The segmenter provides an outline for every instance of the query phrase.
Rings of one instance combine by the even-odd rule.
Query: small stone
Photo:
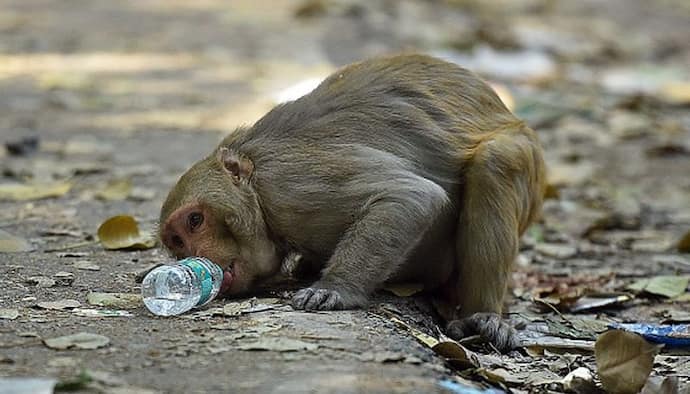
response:
[[[75,279],[75,275],[73,273],[62,271],[61,271],[54,274],[53,277],[58,285],[61,286],[71,286],[73,283]]]
[[[0,319],[14,320],[15,319],[20,316],[19,311],[20,310],[8,308],[0,308]]]
[[[47,288],[55,286],[56,282],[54,279],[44,276],[33,276],[26,279],[26,283],[39,287],[43,288]]]

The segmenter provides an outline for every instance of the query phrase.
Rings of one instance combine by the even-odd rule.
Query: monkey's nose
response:
[[[164,230],[161,235],[161,240],[168,249],[172,252],[178,257],[186,257],[191,255],[189,250],[189,244],[182,235],[173,229],[171,229],[169,225]]]

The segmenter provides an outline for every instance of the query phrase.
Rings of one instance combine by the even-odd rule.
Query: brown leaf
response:
[[[98,237],[102,245],[107,249],[113,250],[118,249],[149,249],[155,246],[155,239],[148,235],[141,234],[137,222],[132,216],[126,215],[120,215],[109,218],[101,224],[98,230]]]
[[[423,332],[409,325],[403,321],[395,317],[390,317],[392,321],[405,329],[411,334],[420,342],[430,348],[443,357],[457,369],[465,369],[475,367],[479,367],[479,361],[474,353],[458,343],[448,338],[442,338],[438,339]]]
[[[639,335],[619,330],[613,330],[600,335],[595,345],[595,354],[598,373],[605,390],[612,393],[636,393],[641,390],[652,370],[654,359],[659,350],[660,346],[650,344]]]

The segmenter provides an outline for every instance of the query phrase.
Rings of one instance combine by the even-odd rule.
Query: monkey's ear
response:
[[[246,157],[226,147],[220,147],[217,154],[217,158],[227,172],[231,177],[234,183],[247,183],[251,177],[254,169],[253,163]]]

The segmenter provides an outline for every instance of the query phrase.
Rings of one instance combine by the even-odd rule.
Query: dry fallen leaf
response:
[[[483,377],[490,382],[495,384],[512,386],[514,387],[519,385],[524,384],[526,376],[525,377],[525,372],[521,373],[516,373],[508,370],[504,368],[497,368],[493,369],[485,368],[481,368],[477,370],[478,374]]]
[[[669,298],[674,298],[684,294],[690,280],[690,277],[686,276],[681,276],[667,275],[665,276],[657,276],[650,278],[640,280],[628,286],[628,289],[640,292],[645,292],[650,294],[659,295]]]
[[[80,302],[76,300],[64,299],[65,300],[51,301],[41,302],[37,303],[37,307],[44,309],[56,310],[71,309],[76,308],[80,306]]]
[[[87,295],[87,302],[91,305],[101,306],[116,309],[134,309],[139,307],[142,302],[142,298],[140,294],[130,293],[112,293],[92,292]]]
[[[95,349],[103,347],[109,344],[110,340],[109,338],[101,335],[82,332],[76,334],[47,339],[44,340],[44,344],[50,348],[54,349],[63,350],[72,348],[77,349]]]
[[[595,354],[598,373],[605,390],[612,393],[636,393],[641,390],[652,370],[654,359],[661,346],[650,344],[639,335],[619,330],[613,330],[600,335],[595,345]]]
[[[32,246],[26,239],[16,236],[5,231],[0,228],[0,253],[11,253],[24,252],[33,250]]]
[[[132,191],[133,187],[131,180],[126,178],[114,180],[108,183],[101,189],[96,192],[95,197],[101,200],[112,201],[117,201],[126,199]]]
[[[137,222],[132,216],[126,215],[120,215],[109,218],[101,224],[98,230],[98,237],[101,243],[105,248],[110,250],[121,249],[149,249],[155,246],[155,239],[151,236],[147,234],[142,234],[139,229]]]
[[[430,348],[436,353],[442,356],[457,369],[465,369],[480,366],[479,360],[473,352],[449,338],[443,338],[437,339],[409,325],[403,321],[395,317],[391,317],[390,320],[402,327],[412,334],[418,341]]]
[[[33,184],[9,183],[0,184],[0,200],[24,201],[29,200],[35,200],[62,196],[71,190],[71,183],[65,182],[51,182],[53,183]]]

